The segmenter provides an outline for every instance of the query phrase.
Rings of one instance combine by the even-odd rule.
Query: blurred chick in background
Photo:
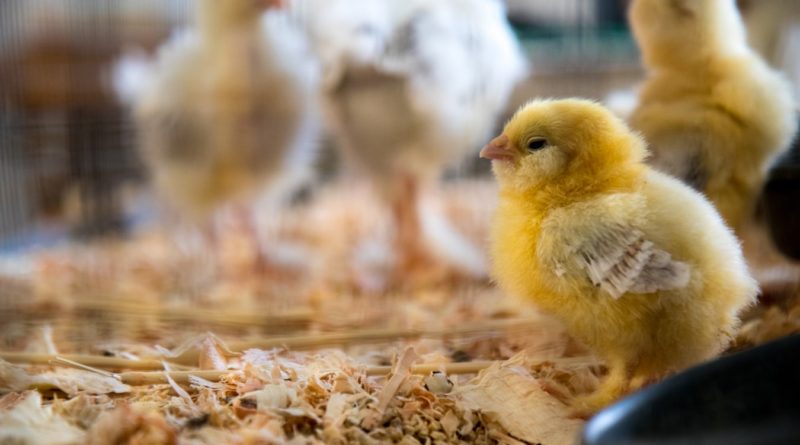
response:
[[[644,141],[631,132],[622,121],[600,105],[585,100],[534,101],[518,111],[500,135],[481,151],[481,156],[493,160],[492,167],[500,187],[500,200],[491,229],[492,275],[507,293],[533,300],[539,308],[561,320],[574,337],[592,349],[607,365],[610,373],[596,392],[573,401],[576,414],[587,415],[613,401],[625,392],[717,354],[725,348],[737,326],[739,311],[753,302],[758,290],[746,267],[738,242],[709,202],[703,196],[677,180],[648,168],[644,163],[646,152]]]
[[[786,150],[797,128],[791,85],[748,47],[744,27],[733,0],[634,0],[630,10],[630,22],[642,54],[648,77],[641,90],[638,106],[630,118],[631,126],[642,133],[653,151],[652,165],[683,180],[706,195],[715,205],[727,223],[738,232],[751,217],[768,168],[779,154]]]
[[[310,170],[316,134],[315,99],[317,79],[301,31],[293,28],[285,12],[275,9],[264,14],[264,9],[279,6],[281,0],[198,0],[196,28],[178,33],[159,49],[158,59],[146,77],[141,93],[135,100],[135,116],[139,127],[143,154],[157,188],[175,207],[193,219],[209,223],[216,210],[231,202],[248,204],[265,193],[285,190],[280,185],[292,184]],[[260,264],[264,259],[252,210],[245,218],[245,226],[257,242]]]
[[[396,233],[395,241],[396,265],[399,271],[429,267],[433,255],[468,273],[485,276],[486,267],[483,254],[457,234],[434,208],[420,209],[421,198],[446,167],[477,148],[493,128],[515,84],[526,72],[525,62],[507,21],[502,3],[497,0],[370,0],[295,0],[294,6],[304,18],[312,44],[322,63],[325,104],[330,127],[346,158],[368,174],[392,209]],[[434,249],[427,243],[438,243]]]

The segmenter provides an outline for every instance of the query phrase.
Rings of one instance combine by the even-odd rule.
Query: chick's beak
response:
[[[480,152],[479,156],[486,159],[508,161],[513,160],[515,157],[511,147],[510,141],[507,135],[502,134],[490,141]]]

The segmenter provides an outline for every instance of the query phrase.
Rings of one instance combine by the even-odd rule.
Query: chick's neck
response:
[[[208,39],[224,39],[232,36],[254,34],[257,30],[262,11],[255,7],[247,8],[237,1],[225,0],[201,0],[197,14],[197,22],[202,35]]]
[[[637,191],[644,182],[646,167],[640,164],[631,165],[618,167],[605,173],[601,172],[595,172],[583,175],[568,175],[564,178],[544,182],[530,187],[520,188],[500,183],[500,200],[521,202],[538,212],[544,212],[554,209],[593,199],[602,194],[623,193],[629,193]]]
[[[687,27],[683,31],[681,36],[669,36],[639,32],[635,33],[647,67],[652,70],[661,70],[674,71],[685,74],[688,69],[694,76],[712,74],[716,65],[730,59],[750,55],[751,51],[747,43],[746,30],[737,10],[732,2],[713,2],[713,8],[685,24]],[[638,27],[647,26],[650,23],[643,23]]]

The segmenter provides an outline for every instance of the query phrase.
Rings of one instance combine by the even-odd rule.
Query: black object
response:
[[[745,351],[730,355],[690,369],[665,380],[627,398],[598,413],[585,427],[582,439],[583,445],[767,445],[800,444],[800,335],[795,335]]]
[[[768,224],[773,242],[782,253],[794,259],[800,259],[800,135],[797,135],[793,146],[787,154],[779,160],[771,170],[763,192],[763,202],[766,220]]]

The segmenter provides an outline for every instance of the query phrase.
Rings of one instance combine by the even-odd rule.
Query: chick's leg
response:
[[[398,184],[392,191],[392,212],[396,233],[394,241],[394,245],[398,258],[398,271],[405,272],[418,270],[431,262],[431,258],[427,253],[423,240],[418,211],[418,206],[420,183],[413,175],[402,175]]]
[[[242,206],[237,206],[237,213],[240,224],[253,249],[253,264],[254,270],[258,273],[262,273],[268,270],[268,261],[261,244],[261,238],[255,218],[253,209]]]
[[[575,398],[571,403],[572,413],[572,417],[587,418],[603,408],[614,402],[628,391],[629,386],[632,374],[632,367],[622,360],[614,360],[608,362],[609,372],[605,379],[597,390],[587,395]]]
[[[640,390],[660,380],[661,376],[655,374],[649,373],[640,373],[636,372],[633,376],[630,383],[629,388],[631,392]]]
[[[258,206],[233,203],[226,208],[225,224],[220,226],[216,236],[223,242],[218,242],[217,255],[223,260],[219,262],[219,274],[230,280],[254,279],[258,281],[279,281],[296,278],[302,267],[298,264],[297,251],[292,249],[292,243],[283,243],[279,235],[280,229],[274,225],[281,223],[273,218],[275,212],[266,211]],[[268,214],[270,218],[265,220],[257,217]]]
[[[197,282],[204,281],[201,277],[205,277],[209,281],[204,284],[209,284],[220,277],[222,263],[220,249],[221,244],[215,220],[212,216],[208,219],[187,229],[188,233],[184,231],[175,234],[175,241],[184,248],[179,249],[189,258],[194,267],[179,271],[179,275],[192,276],[187,280],[192,282],[190,286],[193,291],[202,288]]]

